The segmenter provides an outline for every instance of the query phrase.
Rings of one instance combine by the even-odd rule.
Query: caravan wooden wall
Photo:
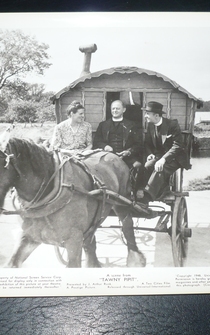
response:
[[[83,82],[79,82],[76,86],[65,93],[56,101],[56,110],[57,122],[61,122],[67,118],[66,113],[67,106],[74,100],[80,100],[85,107],[86,113],[86,121],[90,122],[93,128],[93,131],[95,131],[100,121],[105,120],[106,116],[106,96],[107,92],[121,92],[120,98],[127,104],[129,104],[129,91],[133,92],[135,98],[135,93],[143,92],[143,105],[150,101],[157,101],[163,104],[166,117],[179,119],[178,120],[182,130],[188,130],[192,132],[195,113],[196,103],[193,99],[190,99],[186,93],[183,93],[177,89],[169,82],[165,81],[161,78],[154,75],[150,76],[145,73],[140,74],[136,73],[114,73],[110,75],[104,74],[98,77],[87,79]],[[135,101],[134,102],[139,103],[139,101]]]

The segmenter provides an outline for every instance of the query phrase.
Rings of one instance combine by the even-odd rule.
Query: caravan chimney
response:
[[[83,53],[84,53],[84,60],[82,72],[81,71],[80,77],[84,76],[90,73],[90,69],[91,55],[93,53],[97,50],[97,48],[96,44],[91,44],[91,45],[80,47],[79,46],[79,50]]]

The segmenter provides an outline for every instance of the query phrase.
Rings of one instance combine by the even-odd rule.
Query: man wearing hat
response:
[[[145,145],[146,157],[145,170],[145,182],[147,183],[144,190],[144,197],[138,200],[146,204],[150,201],[156,200],[161,194],[169,182],[169,177],[178,169],[182,167],[189,170],[189,164],[183,143],[183,141],[180,127],[176,119],[173,120],[162,117],[165,113],[163,110],[163,106],[160,102],[150,101],[144,110],[145,110],[145,118],[148,123],[147,133],[145,137]],[[137,193],[137,200],[138,198],[138,191]]]

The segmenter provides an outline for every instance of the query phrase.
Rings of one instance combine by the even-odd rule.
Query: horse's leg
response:
[[[101,267],[101,265],[97,257],[96,252],[96,239],[94,234],[94,237],[92,233],[89,234],[91,235],[84,238],[83,248],[85,252],[86,259],[85,260],[85,266],[91,268],[97,268]],[[98,227],[100,222],[100,226],[102,223],[109,214],[111,210],[112,206],[113,205],[106,205],[105,208],[101,208],[103,209],[103,214],[99,211],[97,219],[95,223],[92,223],[92,227]]]
[[[76,229],[72,229],[71,236],[69,239],[65,241],[64,246],[66,248],[68,255],[68,261],[67,268],[76,268],[81,267],[82,250],[83,242],[83,233],[81,230],[74,228]]]
[[[131,215],[128,211],[128,209],[122,206],[116,206],[115,205],[114,210],[118,216],[123,225],[123,226],[122,230],[124,235],[127,242],[128,253],[127,260],[127,266],[130,267],[143,267],[146,265],[146,261],[145,257],[141,251],[139,251],[136,242],[134,232],[133,224],[133,220]]]
[[[92,238],[92,234],[89,238],[88,236],[84,241],[84,245],[83,246],[85,253],[86,258],[85,259],[85,267],[92,268],[97,268],[101,267],[100,263],[97,258],[96,253],[96,239],[94,235]]]
[[[23,235],[21,241],[21,243],[18,249],[14,255],[12,257],[7,266],[8,267],[18,268],[21,267],[22,264],[30,255],[41,243],[33,241],[27,236]]]

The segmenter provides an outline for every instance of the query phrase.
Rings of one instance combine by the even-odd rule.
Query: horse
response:
[[[115,154],[102,151],[93,153],[81,161],[73,156],[64,157],[59,160],[59,155],[50,151],[43,146],[27,139],[10,138],[4,151],[0,151],[0,208],[3,207],[5,197],[10,189],[14,189],[21,208],[16,212],[23,218],[22,229],[22,235],[20,244],[6,267],[20,267],[32,252],[42,243],[63,247],[67,250],[68,258],[67,268],[76,268],[82,266],[82,247],[85,252],[85,267],[102,267],[96,255],[96,247],[95,230],[109,214],[113,209],[122,223],[122,228],[127,244],[127,266],[145,266],[146,260],[143,254],[137,247],[134,234],[132,217],[127,207],[122,205],[115,201],[108,203],[103,195],[108,189],[125,197],[129,197],[131,189],[129,175],[129,167]],[[99,183],[102,194],[100,199],[89,195],[94,189]]]

